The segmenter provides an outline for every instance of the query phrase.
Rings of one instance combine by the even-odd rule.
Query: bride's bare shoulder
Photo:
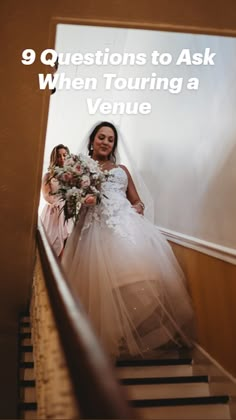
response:
[[[127,174],[128,176],[129,174],[129,172],[126,166],[122,164],[119,164],[118,167],[121,167]]]
[[[128,183],[132,182],[132,179],[129,171],[125,165],[121,164],[118,166],[120,167],[124,170],[126,174],[128,179]]]

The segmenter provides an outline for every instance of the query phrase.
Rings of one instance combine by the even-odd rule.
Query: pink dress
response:
[[[57,180],[53,177],[47,184],[47,181],[50,173],[46,173],[43,178],[42,185],[42,190],[43,196],[47,203],[44,208],[41,215],[41,219],[47,235],[49,241],[51,245],[57,256],[60,255],[64,247],[65,241],[68,237],[72,231],[73,227],[73,221],[71,220],[65,222],[64,213],[62,209],[64,204],[57,195],[51,195],[50,192],[55,193],[58,189],[59,184]]]

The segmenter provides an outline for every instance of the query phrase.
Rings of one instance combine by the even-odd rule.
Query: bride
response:
[[[186,289],[184,276],[168,243],[155,225],[145,218],[145,205],[140,198],[128,169],[123,165],[116,165],[116,154],[118,142],[118,134],[114,125],[103,121],[93,129],[88,142],[88,151],[90,156],[99,163],[102,169],[109,171],[109,177],[102,185],[103,199],[99,205],[84,207],[80,219],[67,242],[62,261],[71,288],[75,296],[83,305],[101,341],[111,356],[118,357],[123,352],[130,355],[141,355],[164,345],[173,343],[178,346],[191,344],[188,338],[188,329],[191,324],[193,314],[191,300]]]

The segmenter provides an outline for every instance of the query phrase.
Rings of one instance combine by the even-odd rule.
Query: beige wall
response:
[[[51,19],[57,17],[80,19],[85,18],[112,21],[129,22],[134,26],[175,29],[180,30],[218,33],[219,32],[231,34],[236,28],[236,24],[233,1],[223,2],[219,0],[212,2],[213,8],[204,1],[195,1],[185,0],[169,2],[163,0],[135,1],[115,0],[95,2],[94,0],[53,0],[40,2],[9,0],[2,0],[0,4],[1,30],[1,91],[1,147],[0,188],[1,193],[0,212],[1,251],[0,256],[1,277],[0,290],[0,322],[1,348],[8,345],[8,337],[2,332],[6,329],[10,334],[15,331],[18,311],[27,304],[33,269],[35,254],[35,234],[41,177],[47,110],[47,94],[38,89],[37,73],[45,71],[38,59],[33,66],[23,66],[20,60],[22,51],[26,48],[33,48],[38,54],[48,46],[53,46],[50,30]],[[0,408],[0,414],[6,418],[14,416],[16,397],[16,381],[12,381],[12,393],[9,394],[2,383],[1,397],[6,403],[7,409]],[[0,370],[6,372],[8,362],[12,363],[11,359],[7,360],[0,354],[1,365]]]
[[[160,31],[78,25],[61,25],[57,28],[56,49],[59,53],[89,52],[102,51],[109,46],[110,53],[145,53],[147,59],[145,65],[90,65],[60,64],[56,77],[64,74],[72,80],[78,76],[82,78],[95,77],[97,84],[96,89],[83,89],[78,91],[58,88],[56,94],[51,97],[46,142],[44,173],[48,167],[50,153],[53,147],[60,142],[65,143],[74,154],[78,152],[92,125],[107,118],[117,125],[136,164],[151,192],[155,205],[155,223],[166,228],[225,246],[236,248],[236,225],[235,221],[236,205],[235,185],[236,179],[236,124],[234,112],[236,99],[235,73],[236,63],[236,38]],[[183,80],[183,85],[179,92],[166,90],[150,90],[148,84],[144,90],[118,89],[113,86],[106,90],[104,74],[114,74],[127,80],[131,78],[149,77],[153,74],[173,81],[173,76]],[[94,114],[88,110],[87,98],[94,102],[99,98],[111,102],[149,102],[151,107],[151,111],[148,115],[104,114],[98,110]],[[176,65],[177,57],[184,48],[188,48],[191,52],[203,52],[208,48],[214,55],[214,65]],[[152,64],[151,55],[154,50],[171,53],[172,63],[166,66]],[[187,80],[196,76],[200,82],[198,90],[186,90]],[[121,162],[125,164],[125,158],[121,155]]]
[[[236,377],[236,360],[235,356],[236,340],[236,319],[235,315],[236,301],[236,266],[221,260],[173,243],[171,243],[172,248],[186,275],[188,280],[189,290],[193,299],[196,314],[197,332],[199,344],[229,372]]]

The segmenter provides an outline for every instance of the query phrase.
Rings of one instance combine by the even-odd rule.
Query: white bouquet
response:
[[[107,171],[103,172],[99,166],[98,162],[89,157],[82,154],[77,155],[69,154],[65,160],[63,167],[55,166],[52,177],[57,179],[59,183],[59,187],[56,193],[64,202],[63,211],[64,209],[65,221],[72,217],[75,223],[78,221],[80,209],[83,204],[88,205],[95,205],[100,203],[102,195],[100,189],[102,181],[103,182],[107,179],[109,175]]]

